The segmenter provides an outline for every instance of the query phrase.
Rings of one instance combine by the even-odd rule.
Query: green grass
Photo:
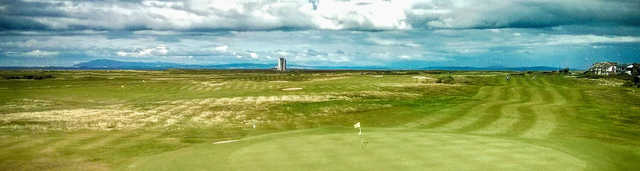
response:
[[[131,165],[128,169],[137,170],[174,170],[178,169],[197,170],[214,166],[227,170],[280,170],[290,168],[299,168],[306,170],[388,170],[396,169],[413,170],[435,169],[472,170],[476,169],[489,170],[551,170],[559,168],[566,170],[580,170],[587,167],[585,162],[568,154],[547,147],[534,145],[513,140],[469,135],[436,133],[412,130],[399,130],[373,129],[365,130],[365,138],[367,142],[365,147],[360,146],[360,139],[354,131],[325,129],[316,129],[244,139],[240,142],[225,144],[207,144],[152,157]],[[156,161],[165,161],[160,163]]]
[[[638,170],[640,166],[640,90],[616,86],[615,79],[599,80],[567,77],[560,75],[514,76],[508,82],[502,72],[473,72],[369,71],[365,72],[345,71],[322,72],[300,71],[285,73],[254,71],[169,70],[165,71],[0,71],[2,76],[49,75],[54,77],[40,80],[18,79],[0,79],[0,170],[292,170],[507,170]],[[352,125],[361,121],[365,134],[366,146],[361,149],[361,141]],[[454,78],[454,84],[436,83],[438,78]],[[233,143],[212,144],[224,140],[241,140]],[[288,88],[303,88],[287,92]]]

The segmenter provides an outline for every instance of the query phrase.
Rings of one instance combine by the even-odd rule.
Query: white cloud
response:
[[[314,21],[314,25],[321,29],[340,29],[357,28],[380,29],[410,29],[411,27],[407,20],[405,10],[411,6],[412,2],[374,0],[365,2],[359,1],[330,1],[322,1],[316,10],[304,11],[307,15],[311,16],[312,21]]]
[[[391,46],[398,46],[415,47],[420,47],[420,45],[409,40],[400,40],[386,39],[371,37],[372,38],[368,38],[367,40],[373,43],[378,45]]]
[[[538,27],[598,23],[611,23],[621,25],[637,25],[636,21],[640,16],[636,1],[571,0],[557,1],[542,0],[516,1],[492,0],[321,0],[188,0],[182,1],[144,0],[135,1],[40,1],[37,6],[21,6],[1,5],[0,10],[11,15],[13,8],[36,8],[43,13],[56,15],[55,17],[27,15],[23,16],[45,25],[49,28],[58,29],[86,28],[93,29],[140,29],[165,30],[213,29],[254,30],[288,28],[318,29],[395,30],[432,28],[471,28]]]
[[[166,55],[169,51],[167,47],[165,46],[158,46],[154,48],[149,48],[137,49],[133,51],[129,52],[125,51],[119,51],[115,53],[119,56],[128,57],[148,57],[154,55],[160,55],[158,56]]]
[[[78,26],[84,26],[89,28],[108,29],[148,28],[155,30],[213,29],[270,29],[284,27],[330,29],[410,29],[412,25],[408,22],[405,10],[411,7],[414,2],[404,1],[370,0],[366,2],[362,1],[325,0],[314,10],[313,4],[306,0],[268,1],[258,0],[189,0],[182,2],[158,1],[142,1],[138,3],[126,3],[115,1],[99,2],[93,1],[70,1],[62,3],[52,2],[42,2],[48,5],[45,9],[63,13],[66,17],[34,17],[33,20],[55,29],[68,29]]]
[[[280,56],[286,56],[290,55],[290,53],[285,51],[279,50],[277,50],[276,53],[277,54]]]
[[[32,47],[38,43],[39,42],[33,39],[31,39],[27,40],[28,41],[18,43],[18,45],[24,47],[28,48]]]
[[[254,58],[258,58],[258,55],[255,53],[251,52],[250,54],[249,52],[250,57],[256,59]]]
[[[228,46],[226,45],[221,45],[223,46],[219,46],[215,47],[215,51],[222,52],[226,52],[228,48]]]
[[[457,48],[456,47],[455,52],[462,54],[475,54],[488,52],[488,50],[487,49],[479,48],[473,49],[475,48],[463,49]]]
[[[590,35],[555,35],[550,37],[544,41],[544,44],[549,45],[572,44],[584,44],[605,43],[625,43],[640,42],[640,37],[632,36],[610,36]]]
[[[403,45],[410,47],[420,47],[420,45],[412,42],[408,42],[410,43],[406,43]]]
[[[142,30],[138,31],[133,31],[133,34],[144,35],[176,35],[180,34],[180,32],[172,31],[168,31],[150,30]]]
[[[55,60],[79,60],[108,58],[126,60],[131,57],[138,57],[138,61],[159,61],[183,63],[187,62],[202,64],[227,63],[274,63],[276,57],[287,57],[292,64],[307,65],[397,65],[395,61],[421,61],[435,64],[477,65],[495,61],[485,56],[499,56],[509,60],[540,59],[548,54],[583,58],[585,47],[595,52],[605,50],[633,54],[637,52],[628,50],[628,43],[640,43],[640,36],[633,35],[625,36],[618,34],[618,28],[612,29],[611,34],[596,33],[590,34],[577,34],[564,30],[503,28],[498,31],[483,29],[453,29],[406,31],[382,31],[378,32],[358,31],[311,30],[293,31],[257,31],[235,32],[231,31],[209,32],[177,32],[165,35],[148,32],[139,32],[132,34],[115,31],[88,33],[49,34],[45,31],[34,31],[34,33],[12,33],[20,36],[8,36],[0,44],[0,59],[8,59],[22,57],[24,52],[40,50],[32,53],[47,54],[42,50],[71,54]],[[593,49],[592,46],[606,46],[606,49]],[[514,36],[514,33],[521,33],[521,36]],[[559,47],[563,50],[557,52]]]
[[[45,57],[56,56],[60,53],[56,51],[50,51],[38,50],[34,50],[32,51],[21,53],[25,56],[40,57]]]
[[[545,34],[541,34],[536,36],[526,37],[526,39],[514,39],[510,40],[500,43],[493,43],[492,46],[509,46],[532,47],[540,47],[551,46],[566,45],[570,46],[583,45],[588,45],[602,43],[608,44],[623,43],[640,43],[640,37],[636,36],[607,36],[588,34],[581,35],[563,34],[553,35]]]
[[[513,1],[495,0],[321,0],[195,0],[173,1],[158,0],[124,1],[39,1],[31,6],[27,3],[15,5],[10,3],[0,6],[1,15],[14,14],[23,14],[24,19],[33,20],[54,29],[67,29],[84,28],[101,30],[106,29],[133,29],[170,30],[210,29],[257,30],[287,28],[317,29],[394,30],[437,28],[503,28],[507,27],[534,28],[563,25],[592,24],[637,25],[637,21],[640,17],[640,10],[636,1],[574,0],[553,1],[547,0],[517,0]],[[37,15],[28,14],[19,10],[41,12]]]

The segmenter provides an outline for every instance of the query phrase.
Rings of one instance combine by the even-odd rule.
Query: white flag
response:
[[[360,128],[360,122],[356,122],[358,123],[354,124],[354,128]]]

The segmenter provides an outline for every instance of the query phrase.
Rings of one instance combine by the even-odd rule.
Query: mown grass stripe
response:
[[[70,149],[74,150],[79,149],[86,144],[89,144],[95,141],[97,141],[105,137],[101,134],[96,134],[98,135],[86,136],[73,138],[73,142],[67,143],[66,145],[62,146],[61,145],[61,149]]]
[[[528,85],[523,84],[523,80],[528,78],[515,78],[511,80],[517,83],[510,88],[513,90],[512,97],[509,102],[502,106],[501,110],[495,112],[500,112],[502,113],[498,119],[483,128],[472,131],[470,133],[479,134],[488,134],[492,135],[501,134],[503,135],[511,130],[520,119],[522,114],[520,114],[517,110],[518,107],[526,104],[531,99],[528,95]]]
[[[517,111],[520,116],[520,118],[514,125],[509,132],[503,134],[509,135],[518,136],[522,134],[526,131],[532,128],[535,122],[537,117],[535,113],[531,108],[533,106],[538,104],[542,104],[543,102],[542,98],[539,93],[536,92],[538,87],[526,86],[527,88],[522,90],[522,96],[527,98],[527,102],[517,106]],[[525,79],[525,85],[530,85],[531,79]]]
[[[48,145],[47,146],[42,148],[42,150],[40,150],[40,153],[46,154],[47,153],[51,153],[58,152],[66,146],[79,140],[72,136],[70,137],[66,136],[64,137],[58,137],[59,141],[57,141]]]
[[[554,124],[553,128],[550,132],[549,135],[553,135],[554,133],[553,132],[557,131],[556,127],[558,127],[559,122],[558,120],[559,116],[557,115],[562,115],[563,111],[569,111],[572,106],[568,105],[569,100],[563,94],[559,89],[559,87],[554,84],[550,83],[548,79],[543,79],[543,81],[544,85],[545,85],[551,89],[553,98],[554,99],[554,103],[549,105],[549,108],[546,108],[551,112],[549,112],[553,117]]]
[[[107,145],[111,142],[121,138],[127,135],[128,134],[104,134],[106,135],[102,135],[102,137],[93,141],[86,143],[78,147],[78,149],[85,150],[90,150],[103,147]]]
[[[23,153],[27,152],[36,154],[43,151],[46,147],[52,144],[54,144],[64,139],[57,137],[30,137],[29,139],[25,139],[22,142],[4,149],[2,150],[6,151],[19,152]]]
[[[474,96],[470,102],[464,103],[452,108],[449,108],[438,111],[435,115],[427,115],[422,119],[418,121],[413,122],[406,125],[408,127],[412,127],[423,128],[427,129],[439,127],[443,125],[447,124],[469,113],[468,111],[472,108],[484,103],[485,99],[491,96],[496,88],[495,86],[488,86],[486,87],[482,87],[478,89],[478,93]]]
[[[506,87],[502,86],[493,89],[493,90],[489,97],[484,100],[480,104],[468,109],[467,111],[463,111],[465,112],[457,115],[461,116],[452,121],[442,125],[433,128],[434,130],[445,131],[449,131],[458,130],[467,126],[472,123],[476,122],[483,113],[485,111],[490,107],[494,106],[495,104],[504,103],[499,100],[503,95],[502,95],[505,91]]]
[[[504,88],[500,99],[498,103],[495,103],[487,108],[483,111],[477,113],[477,118],[475,121],[455,130],[455,132],[459,132],[464,133],[470,132],[482,129],[484,129],[504,116],[502,109],[505,105],[516,103],[519,97],[515,88],[517,85],[512,84],[513,78],[508,85],[509,86]],[[504,125],[499,125],[499,127],[506,126]]]
[[[2,139],[3,140],[0,145],[0,150],[7,148],[9,148],[16,145],[20,144],[22,142],[22,138],[21,137],[11,136],[3,136]]]
[[[533,105],[532,109],[534,112],[537,118],[533,126],[522,134],[521,137],[530,138],[542,138],[547,137],[550,133],[556,126],[557,122],[552,110],[550,109],[557,100],[554,94],[558,92],[549,89],[551,88],[545,86],[542,80],[544,78],[541,78],[534,81],[538,88],[538,92],[541,96],[543,100],[542,104]]]

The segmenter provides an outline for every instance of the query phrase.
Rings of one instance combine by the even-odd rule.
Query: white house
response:
[[[618,73],[618,69],[617,63],[613,62],[601,62],[597,63],[594,63],[590,69],[587,71],[597,75],[614,75]]]

